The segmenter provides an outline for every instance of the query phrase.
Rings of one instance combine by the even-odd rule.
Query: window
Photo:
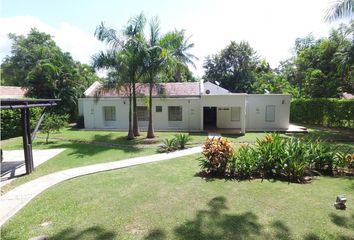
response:
[[[162,112],[162,106],[156,106],[156,112]]]
[[[231,107],[231,121],[240,121],[240,107]]]
[[[168,109],[168,121],[182,121],[182,107],[180,106],[169,106]]]
[[[148,107],[144,106],[137,106],[137,113],[138,121],[148,121]]]
[[[268,122],[274,122],[275,120],[275,105],[268,105],[266,106],[265,121]]]
[[[114,106],[105,106],[104,108],[103,106],[104,117],[104,121],[116,121],[116,110]]]

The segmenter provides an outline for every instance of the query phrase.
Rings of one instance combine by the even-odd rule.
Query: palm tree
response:
[[[352,17],[354,12],[354,0],[337,0],[333,2],[332,6],[330,6],[327,10],[325,14],[325,21],[332,21],[337,20],[341,18]]]
[[[123,31],[124,36],[130,39],[129,44],[131,51],[132,55],[131,56],[134,63],[131,66],[132,70],[131,79],[132,87],[133,109],[133,130],[134,136],[140,136],[140,132],[138,124],[137,109],[136,86],[136,84],[140,79],[142,72],[141,73],[143,63],[142,60],[144,52],[143,51],[145,42],[144,35],[144,30],[146,22],[146,19],[143,13],[141,13],[135,17],[131,18],[128,22],[128,24]]]
[[[92,57],[93,61],[93,67],[96,69],[105,69],[110,70],[107,77],[106,81],[104,81],[102,85],[103,91],[108,90],[115,88],[116,90],[120,90],[122,86],[128,85],[129,107],[129,121],[128,134],[127,139],[130,140],[134,138],[134,135],[132,125],[132,84],[129,77],[129,54],[126,53],[127,49],[122,49],[118,50],[114,49],[110,49],[105,52],[102,51]]]
[[[195,66],[192,59],[198,59],[187,51],[195,45],[193,44],[189,44],[184,35],[184,31],[177,32],[179,31],[170,32],[161,37],[160,35],[159,20],[155,17],[150,21],[150,25],[149,38],[147,42],[147,47],[145,53],[144,66],[144,70],[147,80],[149,84],[149,118],[148,127],[147,138],[155,138],[153,126],[152,111],[152,90],[154,85],[158,80],[157,75],[165,68],[174,67],[182,63],[184,64],[189,63]]]
[[[117,88],[122,81],[128,83],[129,97],[129,126],[128,139],[132,139],[139,134],[137,126],[136,103],[135,86],[136,82],[139,77],[139,72],[142,68],[142,59],[143,55],[142,52],[144,44],[143,34],[141,34],[144,24],[144,16],[141,14],[136,17],[129,20],[128,24],[123,31],[123,36],[118,36],[116,30],[107,27],[102,23],[96,28],[95,35],[99,40],[109,45],[110,49],[105,52],[101,52],[93,57],[94,66],[97,68],[104,68],[112,70],[116,72],[116,76],[120,76],[116,83]],[[131,113],[132,100],[133,99],[133,118]]]

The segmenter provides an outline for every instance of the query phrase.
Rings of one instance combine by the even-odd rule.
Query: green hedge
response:
[[[325,98],[327,99],[322,98],[318,99],[303,99],[293,100],[291,103],[291,111],[290,118],[292,122],[301,123],[312,124],[319,125],[327,127],[333,127],[354,128],[354,100],[348,100]]]
[[[22,135],[21,118],[21,112],[18,108],[13,110],[1,110],[1,139],[7,139],[12,137],[16,137]],[[40,116],[42,109],[40,108],[31,108],[30,110],[31,116],[30,120],[31,124],[31,129],[34,129],[36,123]]]

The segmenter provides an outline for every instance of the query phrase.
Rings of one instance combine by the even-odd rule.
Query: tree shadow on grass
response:
[[[61,231],[57,233],[53,236],[48,239],[57,240],[74,240],[93,239],[102,240],[100,239],[108,240],[113,239],[116,237],[116,233],[112,231],[107,230],[99,226],[92,226],[81,231],[77,231],[72,228],[68,228]]]
[[[194,219],[187,221],[183,224],[175,228],[174,231],[175,238],[183,240],[212,240],[216,239],[220,240],[227,239],[251,239],[261,235],[265,239],[289,239],[290,233],[289,227],[281,221],[274,221],[269,225],[273,230],[271,234],[265,233],[263,230],[264,226],[258,222],[258,217],[251,211],[235,215],[224,213],[228,208],[226,204],[226,200],[223,196],[218,196],[209,201],[208,205],[209,209],[207,210],[198,210]],[[151,240],[155,239],[162,240],[167,239],[165,232],[160,229],[156,229],[149,232],[149,233],[145,238],[145,240]]]

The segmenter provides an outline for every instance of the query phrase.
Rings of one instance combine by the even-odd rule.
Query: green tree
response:
[[[129,101],[129,121],[128,140],[132,139],[136,136],[140,135],[138,127],[138,123],[136,111],[136,98],[135,85],[142,75],[143,61],[145,46],[145,42],[143,34],[143,30],[145,25],[145,16],[141,14],[128,21],[128,25],[123,29],[123,36],[118,36],[116,30],[106,27],[103,23],[96,28],[95,35],[99,40],[108,44],[109,48],[107,51],[96,54],[93,58],[95,68],[106,68],[113,72],[105,85],[110,88],[113,85],[119,89],[123,82],[128,83]],[[115,76],[115,80],[111,78]]]
[[[158,18],[153,18],[150,22],[150,26],[149,37],[147,41],[147,47],[145,52],[144,65],[144,70],[143,70],[149,84],[149,117],[147,137],[150,138],[154,138],[153,122],[152,115],[152,92],[154,84],[159,80],[158,75],[162,73],[164,69],[175,69],[179,70],[179,67],[184,66],[188,63],[194,66],[193,59],[197,58],[188,52],[194,45],[193,43],[189,43],[187,38],[185,36],[184,31],[176,31],[170,32],[160,37],[160,30]]]
[[[225,88],[232,92],[243,92],[248,93],[252,92],[252,85],[255,80],[254,70],[255,70],[258,60],[256,53],[250,45],[246,42],[237,43],[233,41],[226,47],[220,53],[207,57],[203,66],[205,69],[205,75],[202,77],[206,80],[212,82],[219,81],[221,87]]]
[[[13,42],[10,55],[6,57],[1,65],[2,71],[3,85],[22,86],[28,88],[27,96],[37,98],[60,98],[61,101],[55,110],[59,113],[69,113],[72,120],[76,119],[77,113],[77,99],[82,96],[86,88],[94,81],[98,79],[93,69],[73,60],[69,53],[62,52],[53,40],[51,36],[36,29],[32,29],[27,36],[18,36],[14,34],[9,34],[10,38]],[[84,75],[79,70],[85,68],[88,74]]]
[[[46,135],[46,143],[48,143],[50,133],[58,132],[63,128],[67,126],[69,116],[67,115],[59,115],[51,113],[46,115],[44,120],[42,124],[41,125],[41,131],[45,133]]]

